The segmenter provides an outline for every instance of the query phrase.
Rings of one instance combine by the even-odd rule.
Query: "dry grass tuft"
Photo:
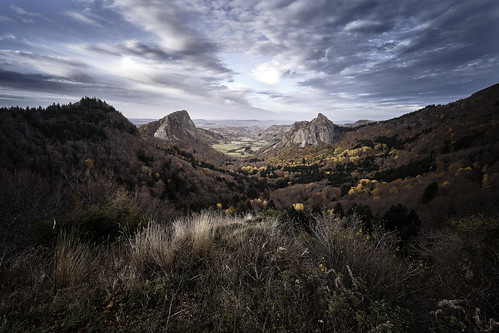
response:
[[[130,239],[131,261],[141,271],[143,271],[157,267],[164,269],[171,266],[174,258],[174,254],[171,250],[170,237],[170,230],[166,227],[150,222],[147,227],[137,233]]]
[[[394,233],[378,229],[367,231],[363,229],[363,224],[359,216],[343,217],[323,215],[315,218],[316,223],[312,230],[313,238],[304,238],[305,242],[312,251],[315,258],[323,258],[327,267],[339,268],[343,275],[351,274],[344,269],[348,267],[367,284],[367,288],[375,294],[382,295],[392,301],[408,296],[402,287],[406,281],[418,274],[419,267],[407,263],[396,256],[398,239]]]
[[[192,251],[195,256],[201,256],[209,250],[212,245],[213,240],[215,232],[217,225],[224,220],[216,219],[213,214],[204,213],[195,217],[192,221],[190,231],[192,239]]]
[[[89,280],[94,266],[94,252],[91,248],[90,245],[78,238],[77,233],[66,233],[62,232],[58,237],[54,255],[53,286],[54,292],[62,288],[64,288],[77,285]]]
[[[137,268],[141,271],[146,271],[150,270],[154,271],[158,268],[161,270],[170,270],[174,268],[174,264],[181,258],[188,260],[202,257],[207,254],[214,245],[214,241],[217,231],[232,224],[238,224],[243,222],[236,218],[225,218],[211,212],[204,212],[188,217],[178,219],[169,227],[150,222],[147,227],[134,235],[130,240],[130,245],[132,261]]]

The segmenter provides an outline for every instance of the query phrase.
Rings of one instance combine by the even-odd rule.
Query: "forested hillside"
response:
[[[228,183],[234,179],[231,175],[224,175],[225,171],[217,168],[187,151],[175,145],[161,145],[152,140],[146,141],[141,137],[137,128],[112,107],[100,100],[93,98],[84,98],[77,103],[62,106],[54,105],[44,108],[13,108],[0,110],[1,122],[1,134],[0,167],[10,171],[28,170],[55,183],[75,171],[93,174],[112,172],[120,183],[128,189],[138,189],[161,199],[170,199],[179,209],[192,208],[190,204],[204,207],[216,203],[218,198],[229,197]],[[228,179],[221,181],[219,175],[223,175]],[[216,198],[213,193],[215,187],[218,192]],[[237,185],[231,182],[232,188]],[[243,191],[244,186],[237,189]]]
[[[260,194],[260,201],[273,202],[278,209],[288,209],[293,203],[303,203],[306,210],[321,209],[332,209],[339,205],[347,210],[355,206],[364,206],[374,215],[382,216],[392,207],[400,204],[415,210],[425,224],[437,224],[449,218],[478,213],[496,213],[499,200],[499,84],[477,93],[466,99],[445,105],[431,106],[401,117],[352,129],[336,127],[336,139],[333,145],[307,146],[303,148],[294,145],[283,151],[273,152],[269,149],[255,162],[244,161],[238,164],[239,171],[257,179],[266,186],[266,191]]]
[[[122,187],[147,201],[154,201],[170,207],[169,219],[188,210],[199,210],[221,203],[229,203],[237,192],[242,199],[247,190],[247,185],[240,175],[221,169],[177,146],[152,139],[147,141],[141,137],[137,128],[111,106],[96,98],[84,98],[77,103],[66,105],[52,105],[46,108],[0,108],[0,166],[2,174],[0,194],[2,210],[1,241],[9,244],[17,239],[24,244],[38,237],[33,230],[39,221],[59,219],[62,224],[78,205],[86,205],[78,192],[87,186],[96,186],[87,195],[105,198],[102,194],[109,192],[103,187],[113,184],[110,188]],[[105,204],[89,200],[89,206]]]

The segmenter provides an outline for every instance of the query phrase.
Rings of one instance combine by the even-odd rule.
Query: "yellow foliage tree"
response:
[[[299,211],[303,211],[304,209],[304,204],[302,203],[294,203],[293,206],[294,210]]]
[[[389,194],[392,195],[397,194],[399,191],[397,187],[393,187],[389,190]]]

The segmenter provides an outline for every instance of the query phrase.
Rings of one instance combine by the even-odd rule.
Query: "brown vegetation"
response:
[[[455,330],[486,332],[498,328],[497,295],[499,291],[497,267],[490,265],[498,260],[497,239],[483,243],[479,252],[472,251],[466,244],[482,241],[497,225],[497,219],[487,219],[479,235],[461,234],[461,228],[468,228],[470,221],[460,220],[446,233],[427,233],[402,255],[395,234],[378,230],[366,231],[359,217],[317,216],[310,233],[290,229],[274,218],[246,219],[205,212],[178,220],[173,224],[165,225],[152,221],[136,234],[112,243],[97,245],[86,242],[74,232],[62,233],[53,248],[40,247],[28,249],[11,259],[1,273],[1,294],[0,313],[3,331],[27,331],[33,329],[56,331],[244,331],[331,331],[335,332],[386,331],[426,331],[445,332]]]

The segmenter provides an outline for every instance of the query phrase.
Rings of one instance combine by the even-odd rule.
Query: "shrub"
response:
[[[497,296],[499,292],[499,282],[498,266],[499,260],[498,239],[490,239],[489,231],[498,226],[498,219],[493,217],[471,216],[471,217],[452,220],[449,227],[456,228],[443,231],[427,231],[417,238],[415,253],[425,262],[424,278],[427,282],[429,287],[424,290],[424,298],[430,298],[434,300],[431,311],[435,312],[431,319],[434,325],[450,329],[452,316],[454,324],[465,325],[467,329],[479,326],[477,322],[487,323],[491,319],[499,319],[499,310],[497,306]],[[476,309],[479,309],[479,317],[475,315]],[[457,302],[447,302],[443,300],[449,300]]]
[[[396,205],[392,205],[389,210],[385,213],[384,217],[385,223],[385,228],[388,230],[395,230],[399,233],[400,237],[404,242],[408,240],[419,232],[421,222],[419,218],[414,210],[409,211],[408,208],[401,204]]]
[[[324,215],[316,218],[316,224],[312,231],[312,238],[306,238],[307,244],[316,260],[323,260],[328,267],[334,267],[343,275],[350,274],[346,270],[347,266],[351,268],[354,274],[364,281],[369,291],[374,295],[386,297],[390,301],[397,300],[404,291],[404,281],[412,278],[417,272],[413,266],[394,256],[399,239],[393,232],[386,232],[378,227],[368,231],[364,228],[364,224],[359,215],[354,214],[349,217],[342,217]]]
[[[28,246],[45,237],[44,233],[38,234],[38,228],[37,224],[50,218],[61,205],[61,200],[62,190],[56,186],[52,186],[47,180],[34,173],[27,171],[9,171],[5,169],[0,169],[0,252],[13,253]],[[52,226],[52,219],[50,219],[50,226]],[[47,236],[52,240],[50,235]]]
[[[99,242],[106,241],[114,241],[121,236],[130,236],[146,225],[147,220],[141,209],[139,208],[135,199],[130,193],[122,188],[118,188],[116,191],[105,196],[102,202],[94,203],[90,203],[94,200],[89,199],[88,201],[81,203],[71,211],[63,218],[60,221],[66,229],[76,228],[79,232],[90,240]]]
[[[429,202],[435,198],[438,192],[438,184],[435,182],[431,182],[426,188],[421,198],[421,202],[423,203],[427,203]]]
[[[302,203],[297,204],[293,204],[288,210],[284,216],[282,216],[281,221],[285,226],[291,230],[302,230],[310,232],[311,223],[314,221],[310,218],[310,214],[305,211]]]

